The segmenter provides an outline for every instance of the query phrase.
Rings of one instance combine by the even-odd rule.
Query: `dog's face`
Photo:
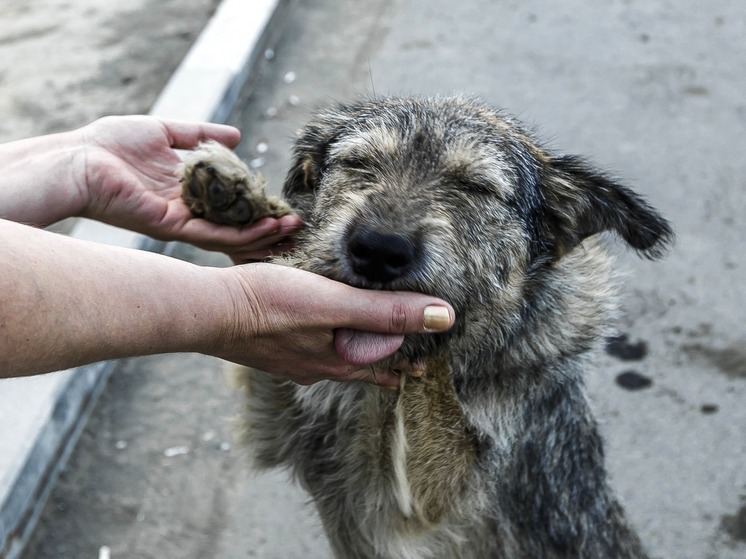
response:
[[[283,195],[304,215],[309,229],[299,243],[298,255],[303,268],[358,287],[425,292],[451,302],[459,318],[453,334],[457,335],[474,323],[489,323],[508,332],[526,310],[528,297],[541,286],[553,267],[588,237],[604,230],[614,230],[631,246],[648,256],[655,257],[672,234],[666,222],[635,194],[593,170],[577,158],[553,156],[535,144],[526,132],[511,120],[478,103],[459,98],[409,99],[371,101],[328,109],[306,126],[296,143],[294,162],[286,181]],[[435,339],[418,348],[413,353],[430,352]]]

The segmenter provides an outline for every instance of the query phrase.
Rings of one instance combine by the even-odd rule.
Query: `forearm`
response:
[[[0,144],[0,166],[3,170],[3,178],[0,184],[0,218],[37,226],[45,226],[64,218],[81,213],[86,198],[84,172],[84,151],[79,131],[73,131]]]
[[[0,220],[0,295],[0,377],[19,376],[52,371],[101,360],[167,352],[193,351],[208,352],[225,330],[226,317],[231,317],[231,303],[222,270],[205,268],[160,255],[85,242]]]

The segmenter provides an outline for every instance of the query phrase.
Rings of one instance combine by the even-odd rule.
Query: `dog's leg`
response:
[[[503,501],[513,525],[513,532],[527,557],[595,559],[602,557],[625,559],[643,559],[647,557],[638,537],[628,522],[608,483],[604,462],[603,442],[580,379],[567,376],[563,382],[548,382],[539,390],[525,395],[524,410],[525,429],[517,440],[513,453],[514,463],[503,475]]]
[[[265,195],[266,180],[260,175],[254,173],[229,149],[215,142],[207,142],[202,144],[185,158],[178,171],[182,184],[182,198],[193,214],[219,224],[238,226],[247,225],[265,216],[278,217],[292,213],[290,206],[278,197]]]

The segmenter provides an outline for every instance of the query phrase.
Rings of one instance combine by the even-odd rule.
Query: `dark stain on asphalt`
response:
[[[732,515],[725,515],[721,517],[721,529],[734,540],[741,542],[746,542],[746,496],[741,496],[741,507]]]
[[[617,384],[621,387],[627,390],[634,391],[645,389],[651,387],[653,383],[652,379],[633,370],[629,370],[621,373],[615,379]]]
[[[638,361],[643,359],[647,356],[648,350],[647,343],[643,340],[639,340],[635,342],[631,342],[628,334],[622,334],[618,336],[608,338],[605,349],[608,354],[622,361]]]
[[[731,378],[746,379],[746,349],[745,351],[746,341],[739,344],[734,344],[721,349],[716,349],[700,343],[691,343],[682,345],[682,351],[692,358],[703,358],[720,372]]]

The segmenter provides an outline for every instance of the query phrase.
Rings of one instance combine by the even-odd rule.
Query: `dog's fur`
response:
[[[343,559],[498,558],[640,558],[646,554],[607,483],[602,440],[587,399],[581,375],[588,355],[607,336],[615,305],[609,261],[597,234],[610,230],[645,257],[658,257],[673,237],[669,224],[638,196],[578,158],[553,154],[538,145],[518,123],[478,102],[462,98],[403,98],[359,102],[323,110],[300,132],[283,192],[289,204],[305,217],[307,228],[286,263],[363,288],[419,291],[446,299],[456,310],[456,325],[446,334],[408,336],[391,363],[405,359],[426,364],[423,377],[404,376],[398,394],[361,383],[322,382],[305,387],[259,372],[249,373],[249,439],[261,467],[287,467],[314,498],[336,556]]]

